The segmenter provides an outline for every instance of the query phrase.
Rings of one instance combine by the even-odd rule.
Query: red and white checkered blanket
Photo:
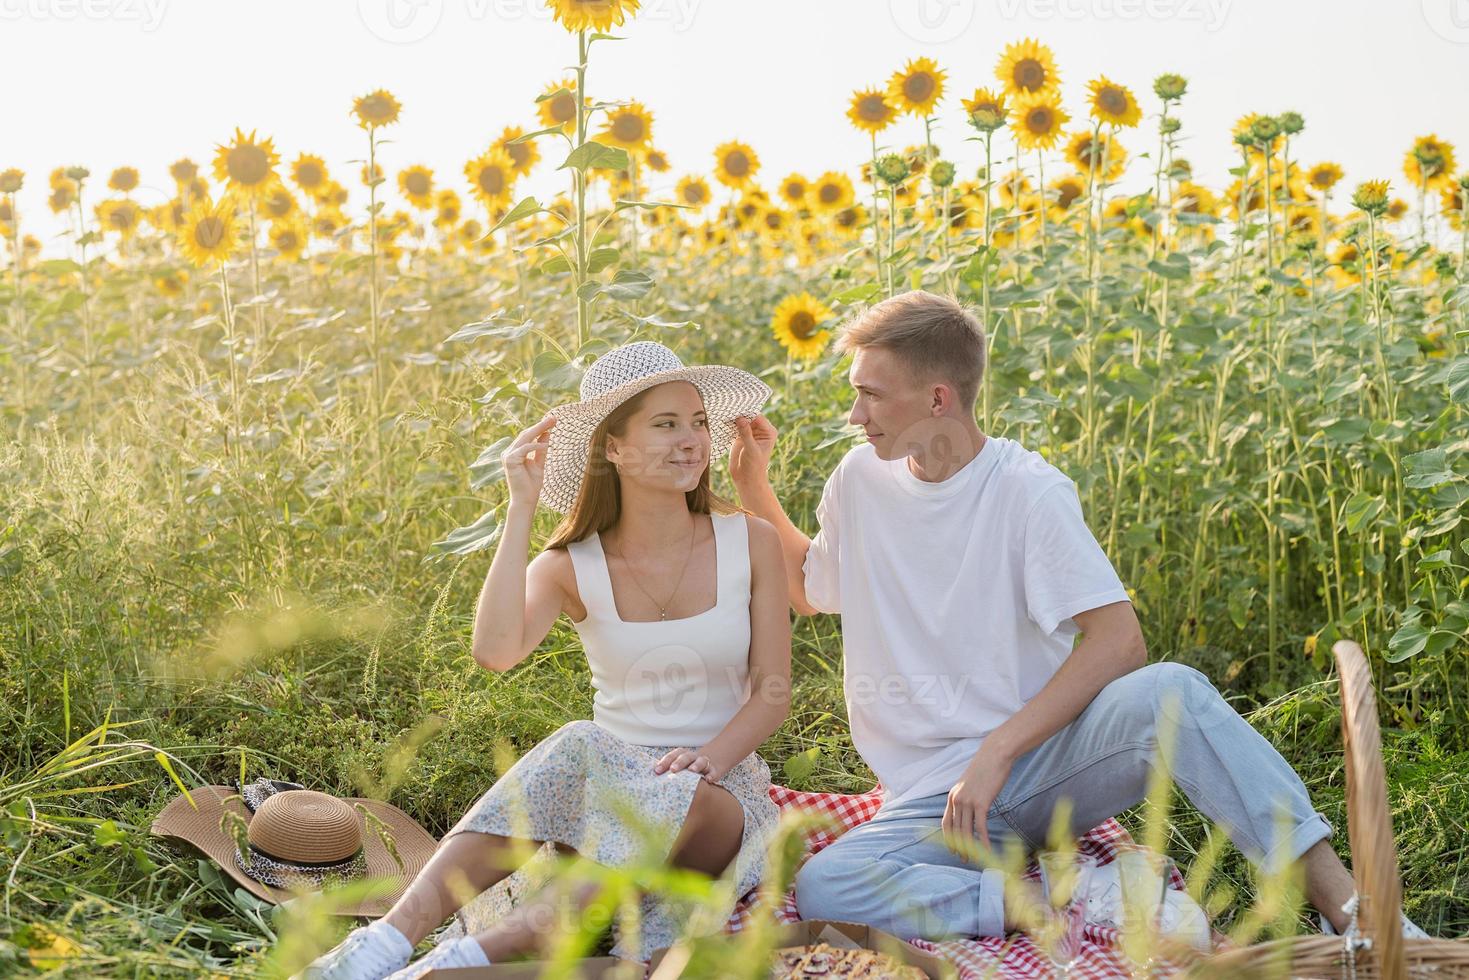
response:
[[[912,945],[955,963],[960,980],[1049,978],[1052,974],[1049,958],[1023,933],[1002,937],[976,938],[935,943],[919,939],[908,940]],[[794,808],[819,811],[833,816],[845,831],[874,817],[881,803],[882,787],[879,783],[872,791],[857,795],[803,792],[774,784],[769,794],[781,809]],[[1087,926],[1082,955],[1070,974],[1080,980],[1130,977],[1128,965],[1117,946],[1119,937],[1116,930]],[[1081,837],[1078,849],[1105,864],[1113,859],[1119,846],[1133,840],[1117,821],[1110,819]],[[750,918],[756,897],[753,893],[741,900],[724,929],[728,932],[738,932]],[[808,836],[803,860],[833,842],[837,835],[819,831]],[[777,922],[799,921],[793,891],[786,894],[783,905],[774,911]],[[1182,889],[1186,883],[1175,867],[1172,872],[1171,887]],[[1026,876],[1038,880],[1038,871],[1033,861]],[[1177,963],[1172,970],[1180,969],[1187,964]]]

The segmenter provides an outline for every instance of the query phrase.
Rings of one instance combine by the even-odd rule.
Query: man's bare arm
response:
[[[737,418],[737,436],[731,447],[729,469],[742,505],[774,526],[779,536],[784,560],[790,605],[799,615],[814,615],[820,611],[812,607],[806,597],[804,565],[811,541],[788,517],[769,482],[768,467],[777,432],[774,426],[762,415],[752,419]]]

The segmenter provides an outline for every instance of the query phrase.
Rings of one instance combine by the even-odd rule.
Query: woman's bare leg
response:
[[[384,917],[385,921],[394,926],[415,946],[434,929],[471,899],[515,871],[523,859],[522,853],[542,846],[537,842],[519,841],[500,835],[470,831],[464,831],[453,835],[441,845],[404,893]],[[556,847],[563,853],[575,853],[569,846],[557,842]]]
[[[744,815],[742,806],[729,790],[701,780],[697,787],[685,821],[670,851],[669,864],[700,871],[713,877],[720,875],[738,853],[743,837]],[[577,911],[589,910],[599,886],[584,882],[572,884],[552,882],[541,893],[519,906],[502,920],[475,937],[491,962],[500,962],[513,956],[528,953],[548,955],[556,935],[557,907],[569,899]],[[610,922],[616,909],[610,903],[599,902],[595,904],[599,922]]]

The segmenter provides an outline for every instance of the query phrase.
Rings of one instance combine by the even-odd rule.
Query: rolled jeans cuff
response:
[[[975,936],[1003,936],[1005,932],[1004,899],[1005,875],[1000,869],[989,868],[982,871],[980,884],[976,896],[976,915]]]
[[[1310,848],[1323,839],[1329,839],[1334,831],[1322,813],[1317,812],[1296,827],[1284,838],[1275,844],[1264,857],[1261,866],[1268,869],[1278,869],[1286,863],[1293,862],[1298,859]]]

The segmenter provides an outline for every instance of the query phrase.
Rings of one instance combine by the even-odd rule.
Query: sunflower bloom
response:
[[[925,117],[931,115],[936,104],[943,97],[945,74],[932,59],[921,57],[910,61],[902,70],[894,73],[889,80],[887,91],[890,101],[902,113]]]
[[[966,113],[974,126],[984,132],[992,132],[1004,125],[1008,114],[1008,108],[1004,93],[997,93],[985,88],[977,88],[970,99],[961,100]]]
[[[857,129],[874,134],[883,131],[897,119],[898,110],[889,100],[885,92],[876,88],[853,93],[847,113],[848,118]]]
[[[1024,150],[1043,150],[1053,148],[1061,137],[1062,129],[1071,117],[1062,109],[1058,97],[1048,95],[1043,97],[1031,97],[1017,100],[1016,109],[1010,124],[1018,145]]]
[[[1431,189],[1440,190],[1453,184],[1453,174],[1456,164],[1453,146],[1431,134],[1416,139],[1412,148],[1404,157],[1404,172],[1414,188],[1421,186]]]
[[[247,136],[237,127],[234,139],[230,144],[217,146],[214,168],[216,179],[225,182],[229,189],[247,199],[259,198],[269,191],[276,179],[274,168],[280,160],[271,140],[267,138],[257,141],[254,130]]]
[[[1324,193],[1333,187],[1343,178],[1343,170],[1337,163],[1326,161],[1315,165],[1308,170],[1306,176],[1307,181],[1311,188]]]
[[[1049,48],[1032,39],[1025,39],[1006,47],[996,68],[996,76],[1008,94],[1016,97],[1049,95],[1059,92],[1060,79],[1055,67],[1054,57]]]
[[[407,201],[417,209],[426,210],[434,206],[433,189],[433,173],[430,168],[420,165],[414,165],[400,172],[398,176],[398,186]]]
[[[548,84],[537,101],[537,112],[543,128],[556,128],[565,133],[574,129],[577,117],[577,109],[575,96],[576,82],[574,77],[569,77],[564,80]]]
[[[290,165],[291,180],[304,192],[313,198],[319,198],[329,179],[325,163],[319,156],[303,153]]]
[[[359,126],[364,129],[371,129],[396,123],[402,106],[391,93],[383,89],[379,89],[354,99],[352,114],[357,118]]]
[[[615,26],[621,26],[626,16],[637,12],[640,0],[547,0],[554,19],[570,32],[576,32],[584,30],[605,31]]]
[[[1114,181],[1120,178],[1126,166],[1127,154],[1117,139],[1098,136],[1090,130],[1081,130],[1072,134],[1065,147],[1066,158],[1080,173],[1085,174],[1094,170],[1107,181]],[[1103,153],[1107,161],[1103,166]]]
[[[760,166],[759,159],[752,147],[738,141],[730,141],[718,146],[715,151],[715,177],[722,184],[733,189],[743,189],[750,186]]]
[[[606,125],[599,135],[599,142],[618,147],[631,152],[638,152],[651,145],[653,114],[638,102],[630,102],[624,105],[614,107],[608,110]]]
[[[805,177],[798,173],[792,173],[782,180],[778,190],[779,196],[787,205],[798,209],[806,206],[811,189],[810,184]]]
[[[851,180],[844,174],[832,170],[821,175],[816,181],[811,189],[810,200],[811,207],[818,213],[831,215],[850,207],[856,198]]]
[[[139,181],[139,174],[135,167],[118,167],[111,173],[108,183],[109,188],[123,193],[127,193],[137,188]]]
[[[821,324],[829,320],[833,315],[831,310],[807,292],[787,296],[776,306],[771,323],[772,334],[788,351],[794,358],[811,361],[822,353],[830,336],[830,330],[822,328]]]
[[[1352,197],[1352,204],[1363,212],[1376,217],[1382,216],[1387,210],[1389,206],[1388,192],[1389,182],[1385,180],[1373,180],[1359,184]]]
[[[238,246],[240,225],[237,219],[235,202],[227,195],[215,204],[204,198],[197,200],[186,217],[178,236],[181,252],[197,267],[203,268],[213,262],[224,263]]]
[[[490,210],[509,204],[515,179],[513,160],[503,151],[492,147],[479,157],[466,164],[465,173],[474,195]]]
[[[297,217],[290,220],[272,223],[269,234],[270,245],[277,251],[279,257],[284,260],[295,261],[299,259],[308,241],[308,234],[304,223]]]
[[[1140,120],[1142,113],[1139,105],[1131,90],[1102,76],[1088,83],[1088,87],[1091,94],[1091,108],[1090,113],[1093,118],[1115,127],[1135,127]]]
[[[115,232],[125,241],[129,240],[137,230],[143,215],[142,210],[135,202],[128,198],[112,198],[100,202],[95,209],[98,220],[104,232]]]
[[[704,178],[690,175],[682,178],[678,183],[675,190],[675,198],[677,203],[699,208],[706,206],[711,200],[710,188]]]

